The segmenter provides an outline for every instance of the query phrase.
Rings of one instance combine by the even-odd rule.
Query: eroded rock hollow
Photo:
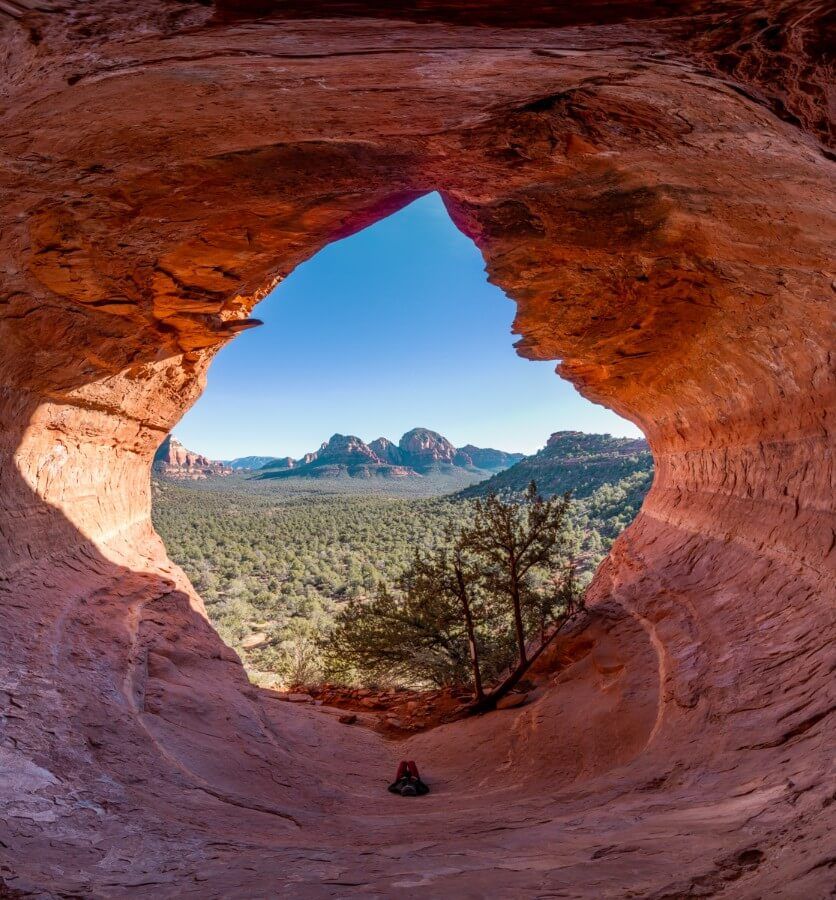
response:
[[[3,55],[0,340],[0,888],[16,896],[246,897],[347,895],[635,897],[829,897],[836,877],[834,747],[834,314],[831,45],[827,5],[810,2],[596,2],[578,5],[489,3],[325,4],[89,0],[41,5],[0,3]],[[527,707],[437,729],[396,748],[322,714],[276,703],[248,684],[239,662],[207,623],[201,603],[149,524],[149,470],[154,450],[201,390],[209,360],[243,327],[257,301],[302,259],[430,190],[440,191],[454,220],[481,247],[491,278],[516,301],[520,354],[552,361],[586,395],[640,424],[652,446],[658,474],[642,512],[616,545],[591,588],[592,615],[550,690]],[[431,801],[409,806],[382,792],[393,758],[418,757],[436,785]]]

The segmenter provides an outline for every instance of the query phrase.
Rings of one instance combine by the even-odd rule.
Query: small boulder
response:
[[[245,650],[250,650],[258,648],[267,644],[268,642],[268,635],[263,632],[258,632],[248,636],[241,641],[241,647]]]
[[[351,725],[356,723],[358,718],[356,714],[352,713],[348,713],[339,716],[338,721],[342,724],[347,725]]]

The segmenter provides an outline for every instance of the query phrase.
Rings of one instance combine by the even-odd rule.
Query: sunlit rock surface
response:
[[[524,458],[522,453],[509,453],[489,448],[480,448],[470,445],[457,449],[442,435],[425,428],[415,428],[405,433],[397,444],[382,436],[367,444],[357,436],[335,434],[316,451],[306,454],[300,461],[286,457],[272,460],[263,467],[270,477],[276,473],[293,477],[339,476],[344,475],[363,477],[416,477],[439,468],[447,471],[451,467],[467,469],[481,468],[487,473],[504,469]]]
[[[826,64],[828,7],[811,2],[639,2],[552,4],[348,4],[197,3],[104,0],[21,14],[23,3],[6,3],[0,19],[3,54],[0,342],[0,884],[25,896],[227,897],[348,895],[640,897],[826,897],[834,883],[834,484],[832,68]],[[592,621],[550,687],[526,705],[392,744],[304,704],[279,703],[247,683],[238,660],[217,638],[185,576],[168,561],[149,521],[149,470],[156,447],[200,392],[212,354],[250,322],[256,300],[310,254],[435,188],[485,256],[490,277],[518,302],[519,353],[555,361],[582,392],[640,424],[655,455],[656,481],[635,524],[620,538],[591,588]],[[384,791],[397,758],[416,758],[434,793],[412,805]]]
[[[210,459],[201,454],[196,453],[187,449],[169,434],[164,440],[154,455],[152,469],[154,473],[160,475],[181,480],[201,480],[210,477],[223,477],[232,473],[232,469],[224,463]]]

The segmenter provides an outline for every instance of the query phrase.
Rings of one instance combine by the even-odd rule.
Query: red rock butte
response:
[[[834,273],[832,7],[808,0],[627,0],[578,4],[470,2],[354,3],[3,0],[0,7],[3,52],[0,343],[0,892],[13,897],[314,897],[407,894],[424,897],[826,897],[836,880],[834,744]],[[648,437],[656,463],[655,483],[636,522],[618,540],[591,587],[592,617],[572,660],[536,702],[395,742],[256,689],[207,621],[200,600],[149,524],[149,470],[155,448],[201,391],[207,366],[274,284],[319,249],[434,189],[484,255],[490,278],[517,303],[518,353],[551,361],[583,394],[636,422]],[[403,756],[417,759],[434,793],[413,803],[387,794],[384,785]]]

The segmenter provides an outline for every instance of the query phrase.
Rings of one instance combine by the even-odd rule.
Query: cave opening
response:
[[[420,625],[414,621],[417,598],[402,593],[417,548],[427,561],[443,547],[450,550],[473,517],[475,500],[495,493],[519,505],[532,479],[545,500],[569,492],[573,495],[552,554],[524,574],[527,655],[543,653],[540,646],[558,623],[561,573],[571,564],[579,596],[613,542],[635,516],[652,481],[652,457],[636,426],[589,402],[554,374],[555,361],[521,359],[510,348],[514,304],[486,279],[483,258],[472,241],[454,226],[439,194],[433,192],[320,251],[280,281],[254,311],[266,327],[246,330],[218,355],[208,373],[206,390],[158,450],[153,467],[153,520],[171,559],[184,569],[223,639],[241,656],[252,682],[300,701],[319,701],[364,714],[363,724],[403,736],[464,712],[474,695],[474,677],[490,691],[514,670],[509,599],[487,586],[487,562],[470,555],[478,673],[471,671],[464,623],[447,601],[420,600]],[[368,637],[387,615],[401,618],[400,627]],[[513,702],[527,700],[531,678],[522,678]],[[368,622],[362,635],[345,627],[357,617]]]

